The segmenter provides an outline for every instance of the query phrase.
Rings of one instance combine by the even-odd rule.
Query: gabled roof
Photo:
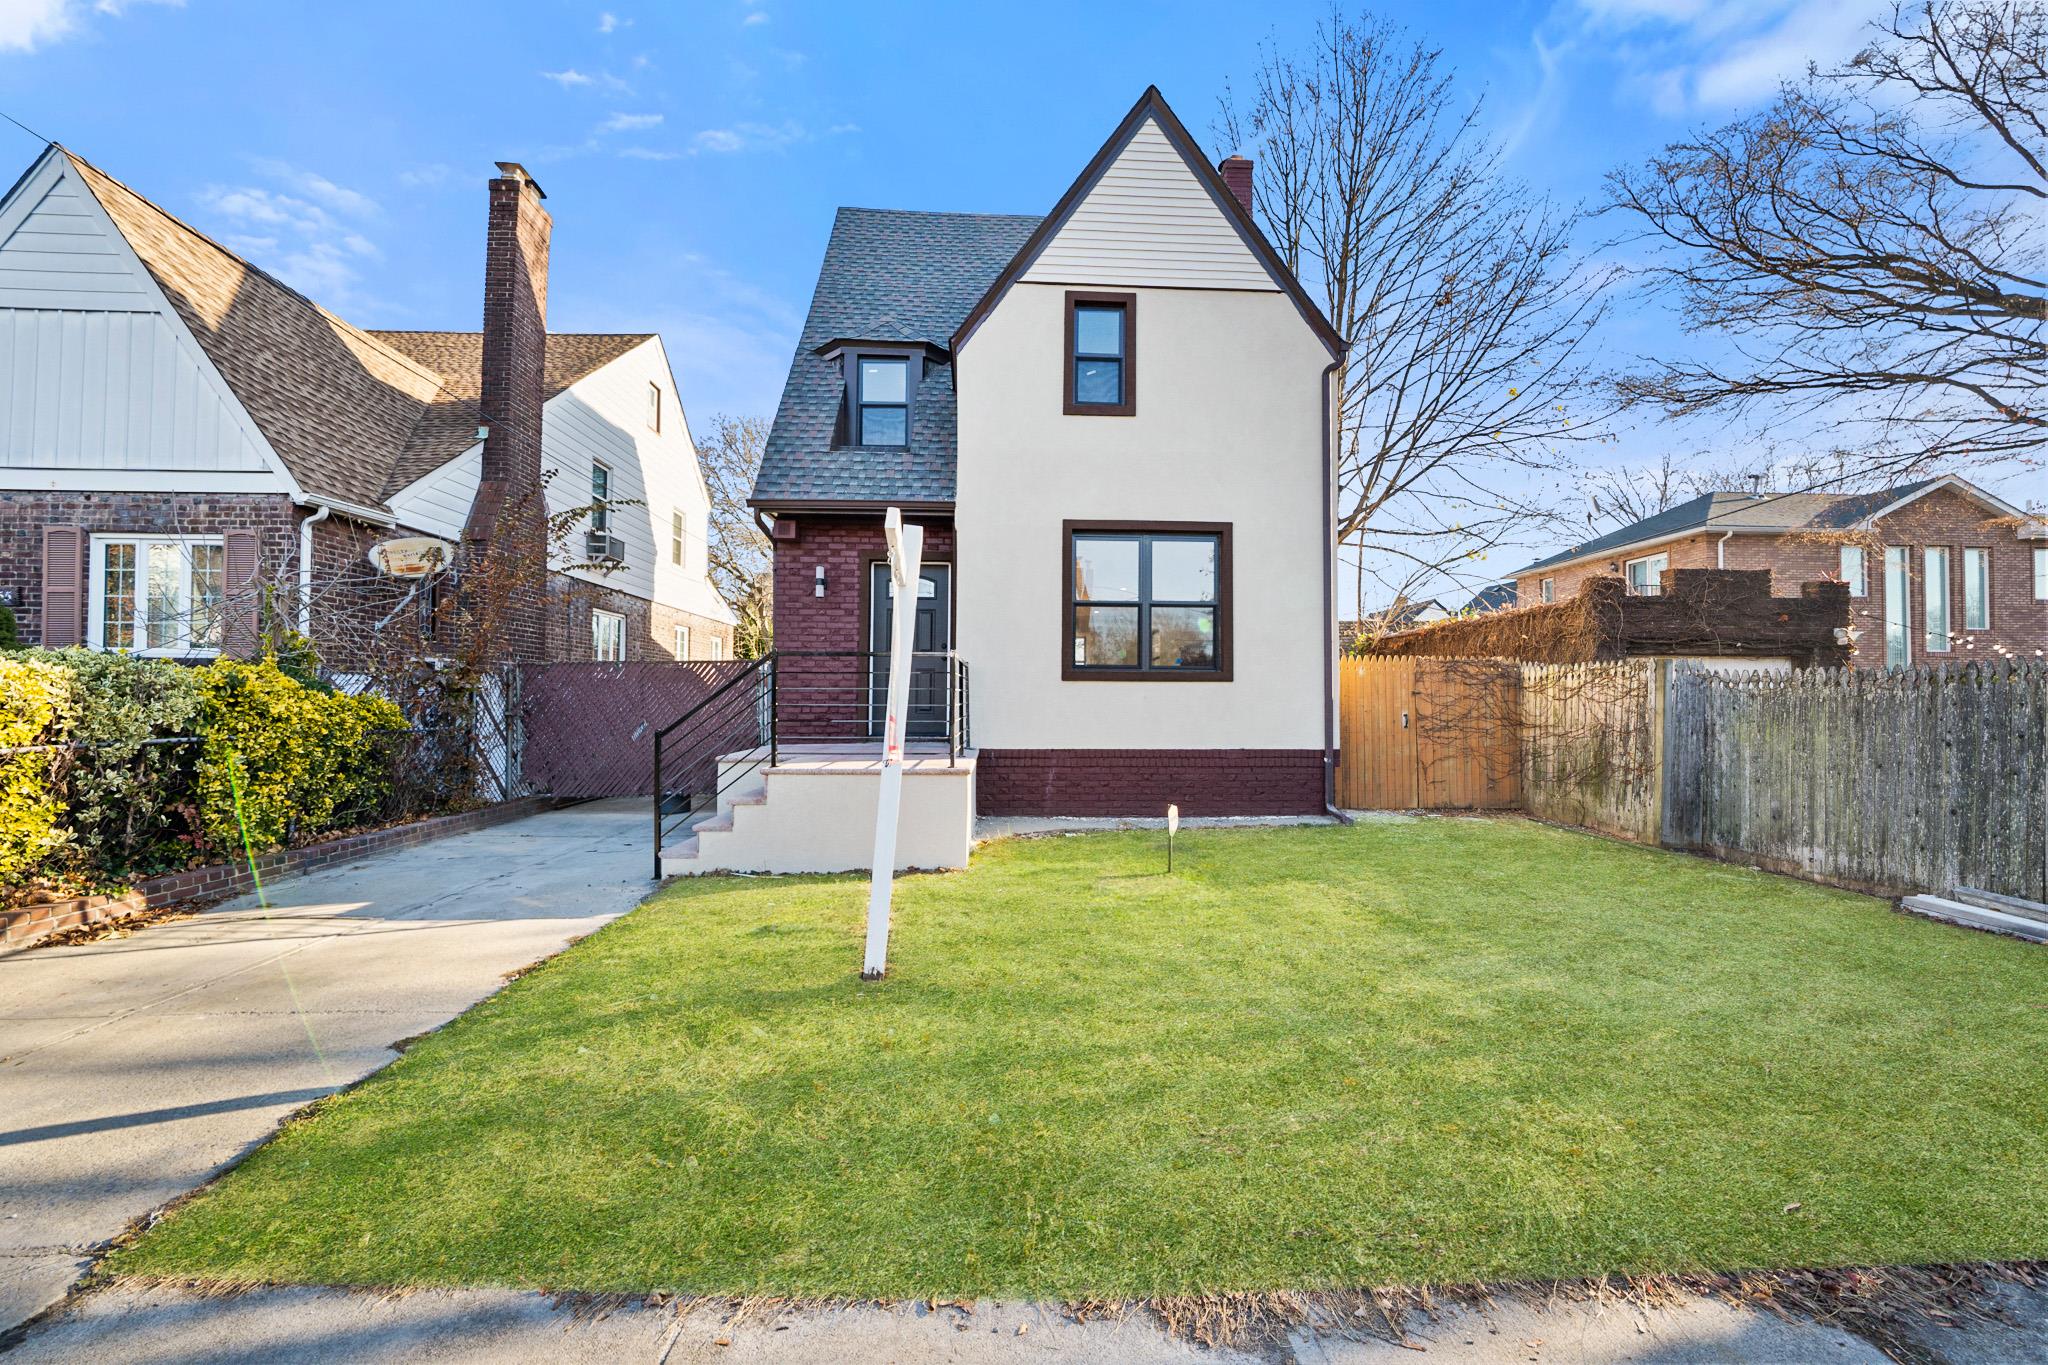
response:
[[[1346,350],[1343,339],[1270,243],[1156,88],[1149,85],[1122,121],[977,302],[950,338],[949,347],[956,352],[1070,217],[1092,187],[1148,118],[1155,121],[1251,250],[1257,255],[1278,287],[1287,294],[1334,359]]]
[[[1517,603],[1517,585],[1511,581],[1488,585],[1477,592],[1466,602],[1459,614],[1476,614],[1514,607]]]
[[[1855,494],[1739,492],[1719,491],[1705,494],[1516,570],[1518,576],[1603,554],[1610,554],[1699,531],[1781,534],[1805,531],[1851,530],[1942,487],[1950,487],[2006,516],[2023,516],[2019,510],[1953,475],[1908,482],[1872,492]]]
[[[904,449],[832,445],[846,388],[840,361],[820,349],[839,339],[945,350],[953,332],[1040,220],[1034,217],[841,208],[836,215],[814,295],[765,450],[751,499],[760,506],[785,506],[815,502],[950,504],[955,490],[956,412],[951,361],[930,355],[917,389],[910,443]]]
[[[122,234],[244,408],[304,491],[379,510],[394,463],[402,451],[414,451],[416,459],[446,462],[474,443],[478,413],[450,389],[445,376],[332,314],[67,150],[68,163]]]

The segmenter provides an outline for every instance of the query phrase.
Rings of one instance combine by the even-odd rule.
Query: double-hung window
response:
[[[662,392],[658,383],[650,382],[647,395],[646,425],[650,431],[659,433],[661,429],[662,405]]]
[[[685,514],[681,509],[674,509],[672,513],[670,533],[672,565],[684,566],[687,535],[687,524]]]
[[[1119,525],[1069,522],[1065,529],[1066,578],[1064,679],[1228,680],[1231,672],[1230,531],[1228,524],[1148,523]]]
[[[93,536],[89,589],[91,600],[88,641],[95,647],[163,657],[218,653],[223,637],[224,546],[220,537]]]
[[[1847,586],[1851,598],[1861,598],[1867,596],[1867,582],[1864,547],[1856,545],[1844,545],[1839,548],[1839,577]]]
[[[590,490],[592,508],[589,525],[591,531],[602,533],[609,531],[609,497],[610,469],[601,462],[593,461],[591,473]]]
[[[1135,414],[1135,295],[1069,291],[1066,296],[1065,375],[1064,412],[1069,415],[1100,415],[1127,416]]]
[[[673,654],[678,661],[687,661],[690,656],[691,628],[685,624],[676,624],[673,628]]]
[[[856,400],[857,444],[864,446],[907,446],[909,424],[909,359],[905,357],[860,357],[857,366],[857,389]]]
[[[592,609],[590,616],[593,658],[599,662],[624,661],[626,657],[625,640],[626,619],[622,614],[600,609]]]
[[[1989,629],[1990,599],[1990,552],[1987,548],[1971,547],[1962,550],[1964,620],[1963,629],[1972,631]]]
[[[1555,599],[1555,586],[1553,578],[1546,577],[1539,580],[1539,595],[1541,603],[1552,603]]]
[[[1661,595],[1661,579],[1668,568],[1668,553],[1661,553],[1627,561],[1625,568],[1627,591],[1632,595]]]

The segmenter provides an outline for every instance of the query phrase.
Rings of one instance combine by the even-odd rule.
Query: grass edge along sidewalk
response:
[[[878,1298],[1164,1299],[1186,1294],[2038,1258],[2048,1214],[2048,1082],[2048,961],[2038,948],[1900,916],[1869,898],[1510,818],[1199,833],[1183,840],[1170,878],[1156,833],[1019,841],[984,848],[970,871],[904,880],[891,979],[858,982],[863,883],[857,877],[683,881],[423,1041],[385,1072],[301,1121],[108,1263],[110,1272],[223,1282],[515,1286],[569,1291]]]

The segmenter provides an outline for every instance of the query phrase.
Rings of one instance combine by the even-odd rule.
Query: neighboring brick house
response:
[[[1855,667],[1876,668],[1981,658],[2039,658],[2048,652],[2048,524],[1958,477],[1943,476],[1858,495],[1712,492],[1528,566],[1514,575],[1520,604],[1566,600],[1598,576],[1620,576],[1635,593],[1657,593],[1664,575],[1683,567],[1770,570],[1774,593],[1791,597],[1808,581],[1833,580],[1848,584],[1855,641],[1850,661]]]
[[[839,210],[751,500],[773,522],[777,654],[883,649],[884,510],[893,506],[927,531],[919,643],[968,661],[981,812],[1159,816],[1170,801],[1192,815],[1323,811],[1333,746],[1334,611],[1330,538],[1330,375],[1342,342],[1251,220],[1249,160],[1211,164],[1154,88],[1135,105],[1046,217],[853,209]]]
[[[703,559],[709,500],[659,337],[544,332],[551,221],[533,178],[509,162],[490,183],[483,332],[371,332],[354,327],[217,244],[65,149],[51,144],[0,201],[0,463],[0,601],[14,610],[26,641],[190,658],[254,648],[260,608],[308,631],[332,665],[347,668],[353,639],[405,599],[409,586],[379,577],[366,558],[372,544],[413,534],[479,542],[505,507],[533,509],[517,521],[536,537],[546,513],[611,498],[597,546],[620,561],[608,571],[586,570],[582,535],[524,590],[507,652],[524,659],[715,657],[729,655],[734,615],[709,584]]]

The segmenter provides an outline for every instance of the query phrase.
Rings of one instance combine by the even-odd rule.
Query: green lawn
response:
[[[389,1070],[285,1133],[112,1261],[114,1272],[246,1280],[813,1295],[1101,1297],[1744,1267],[2038,1257],[2048,1254],[2048,955],[2038,948],[1896,915],[1875,900],[1516,820],[1440,819],[1183,835],[1171,877],[1154,834],[1015,841],[983,850],[967,873],[901,879],[889,980],[858,982],[865,883],[859,877],[683,881],[413,1048]]]

